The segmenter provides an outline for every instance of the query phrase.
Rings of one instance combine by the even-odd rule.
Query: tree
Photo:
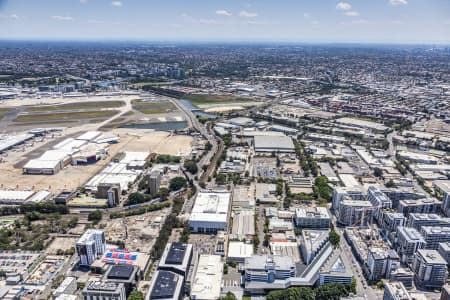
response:
[[[338,233],[334,230],[334,229],[330,231],[329,236],[330,243],[332,244],[335,249],[339,246],[340,242],[340,237]]]
[[[377,177],[381,178],[383,175],[383,170],[377,167],[375,167],[374,170],[374,176]]]
[[[166,188],[161,188],[158,193],[158,194],[162,201],[165,201],[169,195],[169,190]]]
[[[330,187],[328,185],[328,181],[327,177],[323,176],[320,176],[315,179],[314,193],[315,192],[317,198],[322,198],[328,201],[330,201],[332,197],[332,191]]]
[[[220,300],[237,300],[236,296],[233,293],[229,292],[226,295],[226,296],[220,298]]]
[[[395,181],[394,183],[393,179],[390,179],[385,185],[387,186],[385,187],[391,188],[395,188],[396,186]]]
[[[187,180],[183,177],[178,176],[171,179],[169,185],[169,190],[172,191],[177,191],[187,186]]]
[[[136,192],[135,193],[131,193],[128,197],[127,201],[125,202],[125,206],[133,205],[138,204],[145,202],[145,198],[143,194]]]
[[[381,279],[380,281],[378,281],[376,285],[378,287],[376,288],[383,289],[384,287],[384,283]]]
[[[94,224],[98,224],[101,221],[102,217],[102,212],[99,210],[95,210],[97,211],[93,211],[88,214],[88,221],[90,221]]]
[[[134,289],[129,295],[127,299],[128,300],[144,300],[144,296],[143,293]]]
[[[192,160],[186,160],[184,164],[184,168],[189,172],[192,174],[196,174],[198,172],[198,168],[196,162]]]

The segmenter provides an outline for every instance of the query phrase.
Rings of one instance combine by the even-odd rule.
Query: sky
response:
[[[81,40],[195,41],[230,41],[249,42],[266,41],[320,43],[383,43],[406,44],[450,44],[450,0],[248,0],[77,0],[0,0],[0,39]]]

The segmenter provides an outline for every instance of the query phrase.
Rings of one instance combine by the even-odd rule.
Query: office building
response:
[[[156,195],[159,191],[162,177],[160,172],[158,171],[152,171],[148,176],[148,189],[150,194],[152,195]]]
[[[289,256],[261,255],[253,255],[253,256],[245,260],[244,269],[244,276],[246,283],[253,282],[272,283],[276,280],[282,280],[290,278],[295,276],[296,269],[294,259]],[[267,288],[271,288],[269,284]]]
[[[421,230],[422,226],[433,226],[446,227],[450,227],[450,218],[443,218],[439,216],[436,214],[411,214],[408,216],[407,223],[407,227],[412,227],[419,231]]]
[[[404,215],[400,213],[388,212],[384,211],[383,210],[381,219],[383,220],[379,223],[381,223],[381,227],[383,231],[384,231],[386,235],[390,235],[388,234],[396,231],[398,227],[403,226],[405,226],[406,222],[406,219]]]
[[[302,256],[304,261],[307,265],[310,264],[328,242],[329,240],[329,230],[302,230],[301,238],[302,236],[301,250]]]
[[[413,256],[417,250],[425,248],[426,243],[422,235],[414,228],[410,227],[406,227],[400,226],[397,230],[397,253],[399,254],[401,262],[410,265],[413,261]]]
[[[149,290],[144,300],[179,300],[183,299],[183,294],[184,286],[183,281],[183,276],[172,272],[163,270],[159,270],[154,273],[151,281]]]
[[[347,200],[343,200],[340,204],[337,213],[337,221],[341,224],[347,226],[367,226],[371,224],[375,209],[369,201]]]
[[[325,207],[320,207],[316,207],[298,208],[295,211],[295,222],[296,226],[303,228],[330,228],[330,215],[328,211]]]
[[[336,187],[333,189],[332,206],[332,207],[334,211],[338,211],[340,204],[344,199],[348,199],[361,201],[366,199],[367,194],[363,190],[361,187]]]
[[[450,300],[450,286],[447,284],[442,287],[440,300]]]
[[[191,244],[175,243],[167,243],[167,244],[159,262],[158,269],[161,270],[170,271],[178,274],[184,277],[187,277],[193,254],[193,248]]]
[[[423,198],[425,199],[409,200],[400,200],[398,207],[398,212],[408,215],[412,213],[422,213],[426,214],[437,213],[440,211],[442,202],[434,198]]]
[[[414,277],[414,273],[408,268],[398,268],[391,273],[390,279],[391,281],[395,281],[402,282],[402,283],[405,287],[409,289],[413,287]]]
[[[396,282],[392,281],[393,282],[386,282],[384,286],[384,289],[383,300],[413,300],[405,286],[400,282]]]
[[[322,285],[330,283],[351,284],[353,278],[353,273],[351,268],[351,264],[346,255],[345,255],[339,250],[335,250],[330,258],[326,262],[322,267],[319,274],[319,285]]]
[[[450,242],[441,242],[443,243],[439,243],[438,250],[439,254],[446,260],[449,265],[450,263]]]
[[[77,282],[75,277],[66,277],[61,283],[58,287],[53,293],[53,298],[56,298],[63,294],[74,294],[77,289]]]
[[[83,299],[86,300],[126,300],[127,298],[124,285],[121,283],[108,282],[100,281],[91,281],[87,283],[82,292]]]
[[[370,202],[376,209],[374,217],[378,220],[380,218],[381,210],[384,209],[391,209],[392,207],[392,201],[378,188],[374,186],[370,186],[368,189],[367,194],[367,201],[371,201]]]
[[[100,255],[104,253],[106,245],[105,236],[103,230],[89,229],[80,237],[76,244],[76,248],[80,261],[80,265],[87,266],[91,265]]]
[[[418,286],[425,288],[440,288],[446,283],[448,275],[447,267],[447,263],[443,257],[435,250],[420,249],[416,252],[412,269],[415,274],[415,281]]]
[[[227,231],[228,227],[228,219],[230,203],[230,193],[224,192],[199,192],[197,197],[189,219],[189,225],[192,233],[217,233],[217,231]]]
[[[369,279],[374,282],[379,280],[382,278],[390,278],[391,274],[395,270],[400,267],[400,259],[396,252],[390,249],[388,250],[380,248],[370,248],[367,254],[367,262],[369,274]]]
[[[420,231],[426,243],[425,248],[426,249],[430,249],[437,250],[439,247],[439,243],[446,242],[450,242],[450,227],[439,227],[423,226]]]
[[[127,296],[133,289],[137,287],[137,284],[140,278],[139,273],[139,267],[130,265],[114,265],[109,268],[105,276],[108,282],[120,283],[124,285]]]
[[[442,208],[441,206],[442,211],[447,217],[450,216],[450,180],[435,180],[437,181],[433,181],[433,187],[436,191],[442,195]]]

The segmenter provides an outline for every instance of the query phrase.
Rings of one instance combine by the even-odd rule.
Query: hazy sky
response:
[[[164,40],[178,40],[277,41],[318,42],[377,42],[400,43],[450,43],[450,0],[282,0],[123,0],[119,1],[107,0],[0,0],[0,39],[67,39]]]

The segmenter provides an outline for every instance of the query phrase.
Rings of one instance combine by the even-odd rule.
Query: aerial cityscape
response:
[[[213,1],[168,1],[50,0],[34,1],[14,0],[0,2],[0,299],[105,300],[295,300],[403,300],[450,300],[450,2],[442,0],[280,1],[221,3]]]

